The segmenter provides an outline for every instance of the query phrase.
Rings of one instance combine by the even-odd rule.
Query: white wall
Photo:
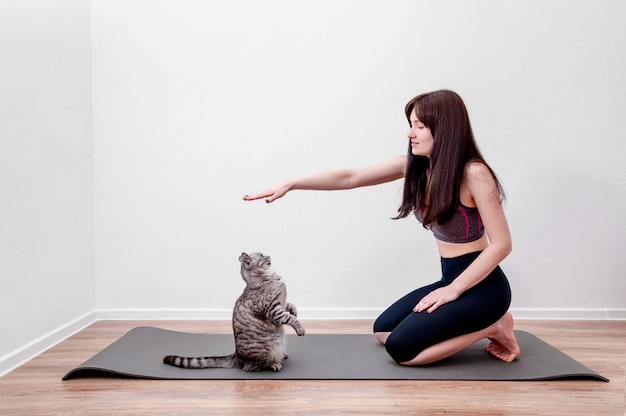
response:
[[[90,47],[90,4],[81,0],[34,1],[8,0],[0,3],[0,329],[0,373],[64,336],[83,320],[89,320],[94,308],[91,102]]]
[[[296,192],[270,206],[240,201],[242,196],[294,176],[325,169],[366,165],[405,152],[407,127],[402,110],[406,101],[420,92],[449,87],[464,96],[480,146],[508,191],[507,211],[516,249],[504,265],[513,286],[515,310],[549,317],[552,310],[573,317],[623,317],[626,305],[625,221],[624,130],[626,51],[625,3],[619,0],[594,2],[550,1],[289,1],[93,0],[93,62],[96,308],[106,317],[168,316],[228,311],[242,288],[237,259],[240,252],[262,250],[273,257],[275,269],[287,279],[291,299],[308,315],[371,316],[405,291],[438,278],[438,262],[432,237],[413,220],[391,221],[399,202],[401,182],[374,188],[332,193]]]

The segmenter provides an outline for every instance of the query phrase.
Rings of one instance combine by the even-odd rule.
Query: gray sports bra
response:
[[[469,207],[459,204],[456,212],[452,219],[444,224],[435,224],[429,227],[436,239],[446,242],[455,243],[465,243],[475,241],[484,236],[484,227],[482,223],[480,215],[476,207]],[[415,211],[416,218],[421,222],[421,212]]]

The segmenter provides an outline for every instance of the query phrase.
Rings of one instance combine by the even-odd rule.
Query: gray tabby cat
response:
[[[299,336],[305,335],[305,329],[297,318],[297,312],[294,305],[286,301],[286,286],[282,278],[270,268],[271,258],[260,253],[243,254],[238,258],[241,263],[241,275],[246,284],[244,291],[237,300],[233,312],[232,320],[235,342],[235,353],[221,357],[183,357],[170,355],[163,358],[164,363],[184,368],[241,368],[248,372],[270,369],[274,371],[282,371],[282,362],[287,356],[283,325],[291,325]]]

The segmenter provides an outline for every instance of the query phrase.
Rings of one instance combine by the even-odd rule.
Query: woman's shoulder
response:
[[[479,161],[470,161],[465,164],[463,182],[462,188],[465,188],[473,197],[478,193],[486,192],[490,193],[499,188],[495,175],[490,167],[483,162]]]
[[[472,181],[479,180],[484,180],[486,179],[493,180],[493,175],[492,171],[484,162],[478,161],[473,160],[466,163],[464,169],[464,175],[465,179]]]

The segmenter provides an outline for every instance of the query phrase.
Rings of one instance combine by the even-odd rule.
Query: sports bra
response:
[[[475,241],[482,237],[485,231],[481,219],[480,215],[476,207],[470,208],[460,204],[459,205],[453,218],[444,224],[432,224],[429,228],[433,233],[436,239],[446,242],[455,243],[465,243]],[[416,217],[421,223],[421,214],[419,210],[414,212]]]

